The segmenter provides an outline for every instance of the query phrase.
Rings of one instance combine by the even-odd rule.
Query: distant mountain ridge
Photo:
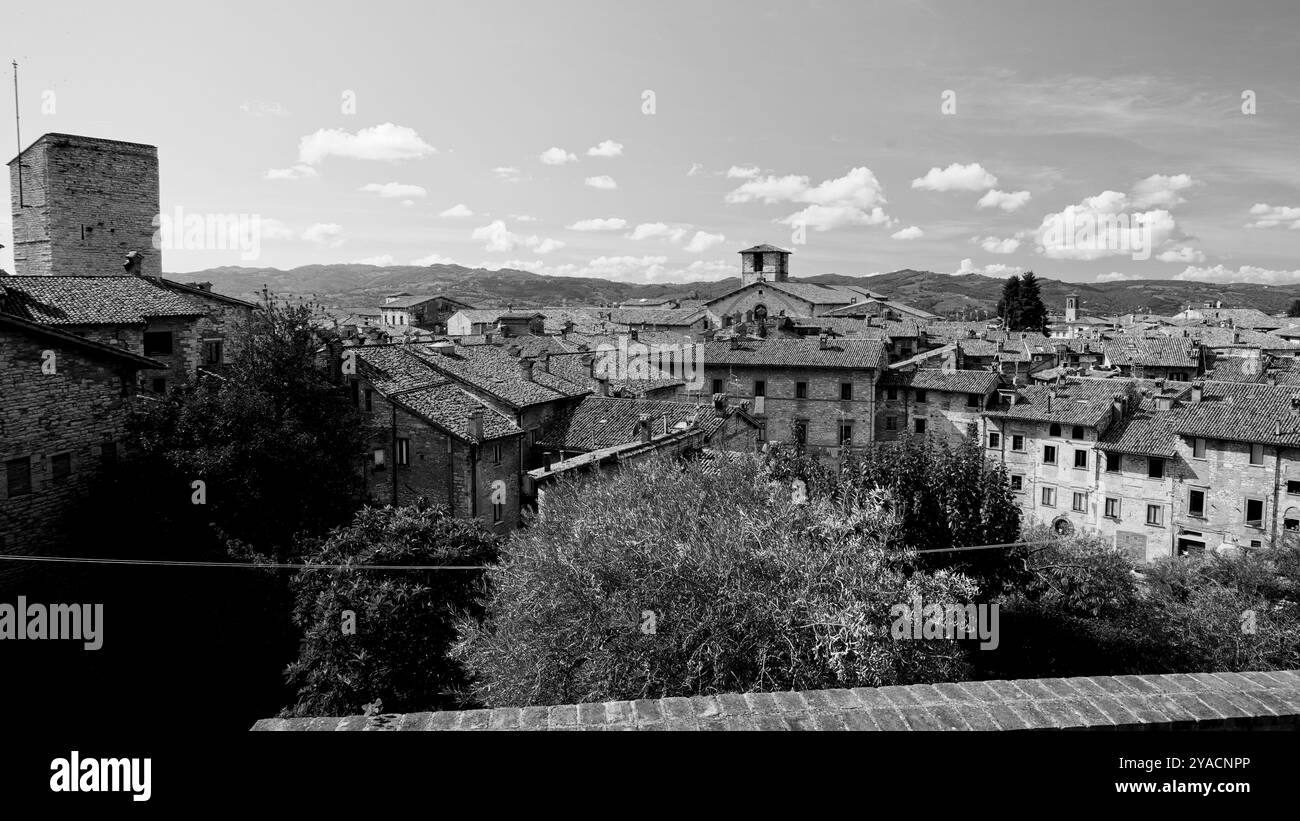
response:
[[[739,287],[739,276],[708,282],[637,284],[602,279],[546,276],[515,269],[490,270],[453,265],[383,267],[360,264],[307,265],[293,269],[224,267],[166,276],[181,281],[212,281],[215,291],[246,298],[256,297],[265,286],[275,293],[311,297],[328,305],[349,306],[378,305],[385,294],[396,292],[443,294],[483,307],[511,305],[532,307],[561,304],[602,304],[671,297],[709,299]],[[1171,315],[1188,307],[1221,301],[1225,307],[1251,307],[1272,314],[1283,312],[1300,293],[1300,288],[1243,283],[1223,284],[1175,280],[1128,280],[1106,283],[1069,283],[1040,276],[1043,299],[1050,309],[1063,309],[1066,294],[1079,293],[1081,314],[1111,314],[1143,312]],[[1005,280],[973,274],[955,275],[906,269],[868,277],[837,274],[825,274],[791,280],[831,285],[858,284],[933,313],[994,311]]]

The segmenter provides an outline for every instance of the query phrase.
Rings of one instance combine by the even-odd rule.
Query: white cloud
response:
[[[958,270],[954,273],[958,275],[975,274],[991,277],[1004,278],[1014,275],[1018,275],[1024,272],[1024,268],[1017,266],[1010,266],[1002,264],[991,264],[983,266],[975,266],[971,258],[964,258],[961,262]]]
[[[1196,263],[1204,262],[1206,258],[1203,252],[1189,246],[1180,246],[1163,252],[1157,255],[1156,259],[1163,262]]]
[[[714,234],[701,231],[697,231],[694,236],[685,247],[686,251],[692,253],[702,253],[726,240],[724,234]]]
[[[301,238],[307,241],[331,248],[337,247],[344,242],[342,225],[334,224],[316,223],[308,228],[302,233]]]
[[[615,180],[607,175],[601,175],[599,176],[587,177],[584,182],[588,186],[602,190],[612,190],[617,188],[617,184]]]
[[[910,226],[891,234],[891,238],[899,240],[909,240],[921,238],[924,234],[923,230],[916,226]]]
[[[761,173],[761,169],[755,166],[738,166],[732,165],[725,173],[726,178],[741,179],[752,179],[756,177]]]
[[[892,225],[893,221],[886,215],[882,207],[886,202],[881,185],[869,168],[857,166],[841,177],[826,180],[812,188],[808,176],[796,175],[757,177],[742,184],[724,197],[727,203],[743,203],[758,201],[768,204],[783,202],[808,203],[808,207],[779,221],[791,225],[802,224],[820,232],[847,225]]]
[[[1186,174],[1170,176],[1154,174],[1134,184],[1129,195],[1134,208],[1149,208],[1156,207],[1168,209],[1186,202],[1181,193],[1202,184]]]
[[[1223,283],[1248,283],[1272,285],[1294,285],[1300,283],[1300,270],[1273,270],[1244,265],[1234,271],[1221,265],[1210,267],[1199,267],[1190,266],[1172,279],[1178,280]]]
[[[299,162],[311,165],[317,165],[330,156],[354,159],[391,161],[418,158],[436,153],[436,149],[424,141],[414,129],[389,123],[362,129],[355,134],[339,129],[322,129],[301,139],[299,149]]]
[[[438,216],[451,218],[460,217],[469,217],[474,216],[474,212],[463,203],[459,203],[441,212]]]
[[[395,265],[395,260],[391,253],[377,256],[353,260],[350,264],[366,265],[370,265],[382,267],[389,267]]]
[[[493,174],[500,180],[504,182],[513,183],[519,182],[523,177],[519,169],[515,167],[497,167],[493,169]]]
[[[704,170],[703,164],[697,162],[692,164],[691,168],[687,172],[686,177],[694,176],[700,173]]]
[[[539,254],[546,254],[564,247],[565,243],[554,239],[517,235],[510,231],[503,220],[496,220],[488,225],[477,228],[471,234],[471,239],[484,241],[486,250],[497,253],[508,253],[514,250],[517,246],[527,248]]]
[[[636,226],[626,237],[633,240],[642,240],[654,238],[664,238],[675,244],[679,243],[686,237],[690,230],[690,226],[671,226],[661,222],[657,223],[643,223]]]
[[[985,193],[977,202],[977,208],[986,208],[995,207],[1007,212],[1016,212],[1030,201],[1031,195],[1029,191],[1004,192],[995,188]]]
[[[1170,213],[1162,209],[1146,211],[1129,210],[1131,205],[1128,197],[1120,192],[1108,190],[1057,212],[1046,215],[1034,233],[1039,253],[1053,259],[1093,260],[1109,256],[1129,256],[1142,260],[1173,242],[1187,239]]]
[[[451,265],[456,263],[453,259],[436,253],[416,259],[411,262],[411,265],[422,267],[436,265]]]
[[[1004,239],[991,236],[978,238],[981,246],[986,253],[1001,254],[1008,254],[1013,253],[1021,246],[1021,241],[1014,237]]]
[[[392,182],[383,184],[373,183],[367,184],[358,189],[364,192],[378,193],[381,198],[396,198],[425,197],[427,193],[426,188],[416,185]]]
[[[624,145],[612,140],[605,140],[597,145],[590,148],[586,151],[586,156],[597,157],[615,157],[622,156]]]
[[[1274,206],[1262,203],[1256,203],[1250,210],[1250,214],[1257,217],[1256,221],[1245,224],[1250,228],[1270,228],[1285,225],[1291,229],[1300,230],[1300,207],[1292,206]]]
[[[914,179],[911,184],[912,188],[941,192],[958,191],[978,191],[992,188],[997,185],[997,177],[985,170],[978,162],[965,165],[952,163],[945,170],[933,166],[924,177]]]
[[[296,239],[299,235],[281,220],[267,217],[259,217],[257,224],[260,240],[279,240]]]
[[[537,221],[537,217],[526,215],[511,215],[511,219],[521,222],[533,222]]]
[[[621,218],[594,218],[576,221],[566,227],[570,230],[587,232],[594,231],[603,231],[620,230],[626,227],[627,221]]]
[[[299,163],[285,169],[268,169],[265,173],[264,177],[269,180],[286,179],[300,179],[313,178],[318,176],[317,170],[309,165]]]
[[[1103,283],[1127,280],[1131,278],[1128,275],[1120,272],[1111,272],[1097,275],[1095,281],[1099,283]]]
[[[577,156],[558,147],[552,147],[541,153],[538,157],[543,164],[552,165],[564,165],[564,164],[577,161]]]

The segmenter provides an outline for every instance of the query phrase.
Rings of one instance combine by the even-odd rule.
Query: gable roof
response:
[[[760,252],[765,253],[772,252],[786,254],[791,254],[791,252],[769,244],[761,244],[743,250],[737,253],[755,253]]]
[[[1016,403],[984,412],[986,417],[1050,422],[1096,427],[1112,413],[1113,398],[1116,393],[1123,394],[1125,382],[1101,380],[1086,380],[1070,379],[1059,385],[1029,385],[1016,391]]]
[[[1178,433],[1202,438],[1279,445],[1294,447],[1300,446],[1300,390],[1296,386],[1206,381],[1203,385],[1201,402],[1188,403],[1176,427]]]
[[[665,419],[670,432],[676,429],[698,428],[710,437],[725,424],[727,416],[719,416],[711,405],[700,405],[664,400],[588,396],[553,419],[538,435],[538,444],[566,450],[595,450],[638,440],[638,421],[643,414],[650,417],[652,435],[662,434]],[[736,412],[734,408],[728,410],[727,415]]]
[[[918,389],[958,393],[988,394],[994,391],[1000,382],[998,374],[991,371],[979,370],[947,370],[932,368],[922,368],[907,372],[891,371],[887,383],[899,384]]]
[[[525,380],[520,373],[520,359],[496,345],[456,345],[448,346],[444,343],[413,343],[402,348],[423,360],[437,370],[475,390],[493,397],[514,408],[520,408],[583,395],[589,392],[587,388],[572,383],[560,376],[544,372],[540,366],[535,365],[532,370],[533,381]]]
[[[203,316],[208,312],[206,308],[187,297],[137,276],[0,276],[0,310],[42,324],[68,326],[118,324],[145,324],[150,318]]]
[[[1169,337],[1154,338],[1131,336],[1116,336],[1102,341],[1101,347],[1109,364],[1119,366],[1196,367],[1199,362],[1195,341],[1189,338]]]
[[[826,348],[822,349],[818,338],[770,338],[765,340],[738,339],[736,349],[732,349],[731,342],[705,342],[705,365],[760,366],[810,368],[862,369],[868,368],[881,369],[885,363],[884,344],[879,340],[856,338],[828,338]]]
[[[156,369],[168,369],[166,364],[119,347],[87,339],[52,326],[40,324],[11,314],[0,312],[0,327],[10,328],[22,333],[80,349],[93,356],[115,359],[137,368]]]

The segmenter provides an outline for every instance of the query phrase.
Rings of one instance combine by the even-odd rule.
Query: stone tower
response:
[[[121,276],[126,253],[133,251],[142,254],[140,273],[146,276],[162,276],[161,251],[153,247],[156,217],[160,214],[159,164],[156,146],[64,134],[46,133],[9,162],[13,229],[15,275]],[[19,188],[19,163],[23,182]]]
[[[757,282],[769,281],[786,282],[788,277],[788,260],[791,252],[771,245],[763,244],[740,251],[742,257],[741,274],[741,288]]]
[[[1076,322],[1078,315],[1078,305],[1079,297],[1077,293],[1071,293],[1066,296],[1065,311],[1065,321],[1068,323]]]

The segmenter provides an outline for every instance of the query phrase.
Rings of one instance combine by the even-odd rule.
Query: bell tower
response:
[[[791,252],[768,244],[762,244],[740,251],[742,257],[741,272],[741,287],[764,281],[786,282],[788,278],[788,260]]]
[[[1079,297],[1077,293],[1071,293],[1066,296],[1065,309],[1065,321],[1068,323],[1076,322],[1078,314],[1078,305]]]

